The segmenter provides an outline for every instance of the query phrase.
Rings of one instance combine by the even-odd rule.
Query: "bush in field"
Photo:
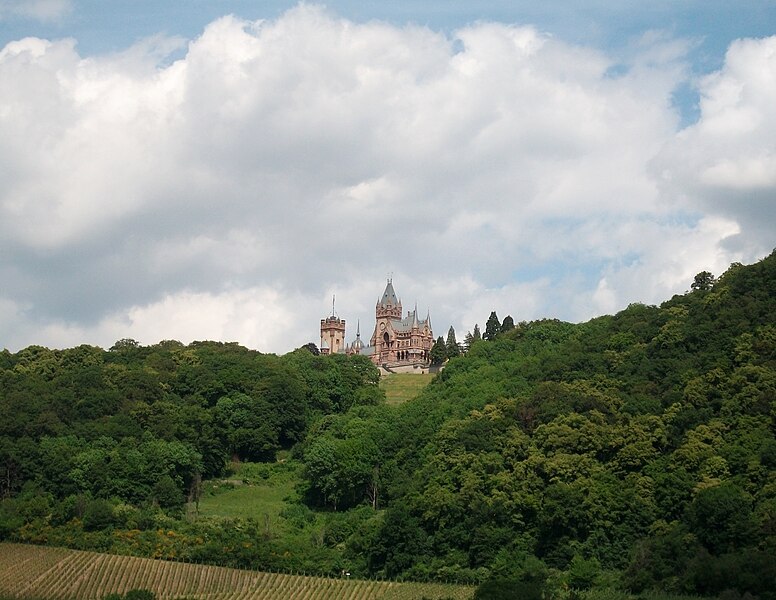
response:
[[[146,589],[134,589],[128,591],[123,595],[116,593],[110,594],[104,597],[104,600],[155,600],[156,598],[155,594],[151,591]]]
[[[491,579],[482,583],[475,592],[474,596],[474,600],[513,600],[517,598],[521,600],[542,600],[542,590],[543,586],[537,582],[520,581],[513,579]]]
[[[155,595],[152,591],[145,589],[134,589],[126,592],[124,596],[124,600],[155,600]]]

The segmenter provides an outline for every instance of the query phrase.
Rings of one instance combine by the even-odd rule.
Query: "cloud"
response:
[[[0,0],[0,21],[10,17],[18,17],[46,22],[56,21],[69,14],[73,8],[71,0]]]
[[[767,38],[739,40],[730,45],[722,69],[703,78],[699,85],[701,96],[699,121],[670,139],[653,163],[666,198],[683,198],[694,210],[722,215],[738,222],[742,229],[732,242],[738,247],[767,251],[773,244],[773,225],[776,221],[776,81],[776,36]]]
[[[730,201],[742,179],[754,195],[771,189],[767,130],[774,121],[771,106],[758,97],[768,92],[769,40],[741,42],[731,48],[724,68],[701,82],[704,99],[700,123],[680,133],[670,94],[687,77],[681,41],[645,35],[623,70],[619,58],[553,38],[532,27],[479,22],[448,36],[423,27],[351,22],[313,6],[300,6],[271,21],[247,22],[231,16],[216,20],[181,50],[180,39],[147,39],[119,54],[80,57],[74,41],[26,38],[0,49],[0,267],[6,297],[0,305],[0,340],[14,349],[30,343],[110,345],[114,339],[230,339],[269,351],[286,351],[318,337],[318,324],[336,293],[338,312],[369,335],[374,304],[391,272],[406,309],[430,310],[437,336],[453,324],[461,337],[495,308],[501,317],[583,319],[639,301],[654,302],[686,289],[696,272],[762,256],[770,241],[753,209]],[[737,113],[728,117],[732,81],[745,90]],[[741,153],[726,153],[722,138],[735,141]]]

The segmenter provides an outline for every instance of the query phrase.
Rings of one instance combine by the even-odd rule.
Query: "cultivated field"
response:
[[[83,600],[100,599],[110,593],[123,593],[132,589],[149,589],[160,598],[186,598],[208,600],[397,600],[444,599],[467,600],[473,597],[473,587],[440,584],[405,583],[351,580],[267,573],[203,565],[197,565],[46,547],[0,543],[0,596],[49,600]]]

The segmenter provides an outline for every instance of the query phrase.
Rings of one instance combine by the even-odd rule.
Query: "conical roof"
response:
[[[395,308],[399,303],[398,299],[395,292],[392,284],[392,280],[389,279],[383,295],[380,301],[380,305],[383,307],[387,307],[388,303]]]

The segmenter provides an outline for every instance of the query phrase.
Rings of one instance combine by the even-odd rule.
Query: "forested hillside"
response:
[[[560,569],[567,585],[583,588],[606,580],[636,592],[651,589],[713,595],[729,589],[774,598],[776,577],[776,254],[752,266],[733,265],[717,282],[706,273],[697,277],[692,290],[657,307],[635,304],[620,313],[577,325],[550,320],[522,324],[492,341],[475,342],[465,357],[454,359],[418,399],[387,414],[381,407],[356,409],[318,425],[303,445],[313,501],[339,507],[373,500],[379,486],[381,504],[388,507],[376,530],[355,535],[347,542],[353,556],[362,556],[364,570],[393,575],[495,579],[529,582],[543,581]],[[323,459],[335,447],[359,448],[371,470],[361,467],[362,480],[348,479],[345,464],[326,465]]]
[[[234,343],[196,342],[186,346],[172,340],[144,348],[132,340],[121,340],[107,351],[88,345],[62,351],[33,346],[16,353],[0,352],[0,539],[61,545],[80,548],[277,569],[338,572],[336,552],[314,547],[305,556],[295,551],[296,540],[279,540],[258,523],[197,518],[197,507],[203,480],[225,476],[231,461],[275,461],[278,451],[287,450],[304,437],[310,425],[328,414],[341,413],[356,405],[384,402],[377,369],[364,357],[317,356],[304,347],[281,357],[251,351]]]
[[[236,344],[197,342],[187,346],[171,341],[144,348],[131,340],[120,340],[108,351],[88,346],[58,351],[32,345],[16,354],[0,353],[0,408],[4,417],[0,423],[0,495],[10,496],[31,482],[57,495],[90,491],[96,497],[116,496],[134,502],[154,499],[164,504],[167,493],[177,498],[188,491],[194,478],[220,475],[231,457],[241,460],[274,460],[277,451],[302,439],[309,424],[326,414],[345,411],[355,404],[375,403],[382,399],[377,371],[365,357],[321,357],[302,348],[281,358],[248,350]]]
[[[698,274],[690,291],[655,307],[635,304],[620,313],[577,325],[551,320],[522,323],[487,340],[474,341],[466,354],[453,360],[415,399],[392,407],[384,402],[373,366],[362,357],[320,357],[303,348],[281,357],[262,355],[231,344],[165,342],[145,348],[125,339],[106,352],[91,346],[59,351],[36,347],[0,355],[0,451],[0,537],[9,540],[67,545],[80,548],[223,562],[233,565],[336,573],[345,566],[354,575],[482,583],[481,598],[491,589],[562,598],[570,589],[617,588],[635,593],[651,590],[734,597],[747,593],[765,600],[776,596],[776,253],[752,266],[734,265],[717,280],[707,273]],[[231,459],[274,462],[279,449],[304,475],[284,515],[290,529],[275,529],[253,520],[198,521],[184,510],[184,500],[197,501],[201,480],[220,476]],[[282,532],[295,531],[293,544]]]

